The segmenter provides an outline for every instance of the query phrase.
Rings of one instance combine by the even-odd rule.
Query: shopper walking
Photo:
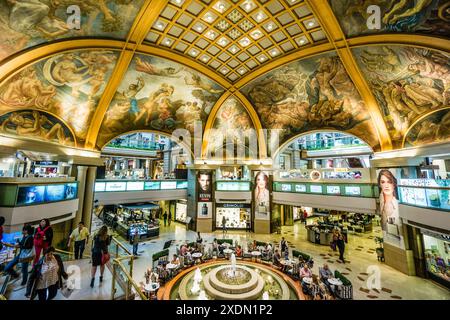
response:
[[[247,217],[246,222],[246,230],[247,232],[251,232],[251,224],[250,217]]]
[[[338,248],[339,252],[339,260],[341,260],[344,264],[345,262],[344,257],[345,245],[344,236],[339,232],[337,232],[337,239],[336,244]]]
[[[80,221],[77,228],[73,230],[69,238],[67,245],[69,249],[72,241],[74,241],[74,251],[75,259],[82,259],[86,244],[88,241],[89,237],[89,233],[88,229],[84,226],[84,223]]]
[[[133,251],[133,255],[136,256],[138,255],[139,237],[139,233],[137,227],[132,237]]]
[[[28,285],[27,291],[31,293],[31,300],[38,296],[39,301],[51,300],[56,296],[58,289],[62,288],[62,279],[67,279],[68,276],[64,269],[64,265],[60,256],[54,253],[55,249],[53,247],[49,247],[44,250],[44,255],[33,268]]]
[[[167,218],[168,216],[166,210],[163,215],[164,225],[165,227],[167,224]]]
[[[96,272],[99,265],[100,267],[100,284],[103,280],[103,276],[105,268],[105,264],[109,261],[108,247],[110,243],[110,237],[108,234],[108,229],[106,226],[102,226],[97,234],[94,236],[92,250],[92,262],[91,277],[91,281],[90,285],[92,289],[94,286]]]
[[[287,248],[287,243],[284,237],[283,236],[280,242],[280,249],[281,253],[284,253]]]
[[[172,225],[171,224],[172,217],[172,213],[169,209],[168,218],[168,226]]]
[[[335,251],[337,250],[337,243],[338,237],[338,233],[337,229],[333,229],[332,241],[331,241],[330,245],[332,250]]]
[[[42,252],[46,249],[51,246],[53,237],[53,230],[51,226],[50,227],[50,223],[49,219],[42,219],[38,227],[35,232],[34,237],[35,256],[33,264],[34,265],[39,261],[41,253]]]
[[[224,215],[222,218],[222,224],[223,234],[227,233],[226,226],[226,219]]]
[[[33,228],[29,225],[25,225],[22,230],[22,237],[18,243],[14,247],[18,248],[19,252],[14,258],[14,259],[7,264],[4,270],[5,273],[10,274],[13,278],[17,278],[19,276],[13,268],[19,263],[21,263],[22,281],[21,286],[27,285],[28,275],[28,268],[29,264],[33,259],[34,255],[33,246]]]

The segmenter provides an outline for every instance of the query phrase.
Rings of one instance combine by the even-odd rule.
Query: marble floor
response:
[[[236,240],[241,243],[255,239],[263,241],[279,242],[283,235],[289,243],[290,249],[296,249],[311,255],[314,257],[313,273],[318,274],[319,266],[327,263],[333,272],[335,268],[349,278],[353,285],[354,300],[369,300],[373,299],[386,300],[402,299],[407,300],[450,300],[450,290],[426,279],[406,275],[377,260],[377,254],[373,251],[377,246],[373,238],[380,235],[381,231],[380,227],[375,227],[373,232],[362,234],[350,234],[348,243],[345,252],[345,258],[348,262],[344,264],[337,261],[338,253],[332,251],[329,246],[316,245],[306,240],[306,230],[303,224],[297,222],[295,225],[282,227],[282,234],[265,235],[250,233],[243,231],[230,231],[224,236],[221,230],[207,234],[202,232],[202,237],[209,246],[215,238],[224,238]],[[134,263],[133,279],[138,283],[144,280],[143,276],[146,269],[151,266],[151,255],[155,252],[163,249],[164,241],[175,240],[170,249],[170,256],[176,252],[176,247],[186,240],[190,242],[196,240],[196,233],[192,231],[187,231],[183,224],[172,223],[171,226],[161,227],[160,238],[141,243],[138,251],[140,255]],[[378,288],[367,281],[376,271],[379,276],[380,282]],[[130,249],[132,245],[126,244]],[[372,287],[370,291],[367,286]]]
[[[333,272],[335,268],[345,275],[353,284],[354,300],[394,300],[398,299],[409,300],[450,300],[450,290],[426,279],[406,275],[377,260],[374,237],[380,235],[380,227],[374,227],[374,232],[363,234],[350,234],[349,239],[345,252],[345,257],[348,262],[344,264],[337,261],[338,253],[332,251],[329,246],[316,245],[306,240],[306,230],[301,222],[294,225],[282,227],[281,234],[262,235],[240,231],[229,231],[224,236],[221,230],[213,233],[202,233],[203,240],[210,246],[214,238],[224,238],[236,240],[240,243],[245,243],[254,239],[261,241],[279,242],[283,235],[288,242],[290,250],[297,249],[314,257],[313,273],[318,274],[318,268],[327,262]],[[140,243],[138,251],[140,256],[134,261],[133,276],[134,280],[138,283],[144,280],[144,271],[151,266],[151,258],[152,254],[163,249],[164,243],[169,240],[175,240],[169,250],[171,255],[176,252],[176,247],[185,241],[190,242],[196,240],[196,232],[186,230],[185,225],[173,222],[170,226],[161,227],[159,238]],[[66,300],[75,300],[79,299],[88,300],[107,300],[111,298],[111,274],[107,268],[104,281],[100,286],[97,277],[94,289],[89,288],[90,276],[90,261],[86,259],[66,263],[66,268],[73,264],[80,273],[81,277],[80,289],[76,290],[67,298],[60,293],[55,299]],[[11,286],[7,296],[10,300],[24,299],[24,288],[18,286],[19,280]],[[375,286],[368,290],[369,284],[367,280],[371,277],[374,269],[380,276],[379,288]],[[132,251],[132,246],[122,238],[121,242]]]

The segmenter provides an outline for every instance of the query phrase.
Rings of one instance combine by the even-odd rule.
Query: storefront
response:
[[[313,212],[313,208],[309,207],[305,207],[301,206],[302,207],[293,207],[293,220],[296,221],[301,220],[304,215],[305,210],[306,212],[308,217],[312,216]]]
[[[433,232],[422,229],[424,253],[426,264],[426,271],[428,276],[435,281],[449,288],[450,288],[450,235]]]
[[[156,216],[159,209],[159,205],[152,203],[139,203],[133,204],[119,205],[115,207],[115,213],[106,213],[104,217],[106,223],[111,224],[125,239],[129,240],[132,235],[138,230],[139,238],[143,240],[159,236],[159,222]],[[117,217],[116,224],[114,221],[115,217]]]
[[[225,228],[236,229],[247,229],[247,223],[249,222],[251,228],[251,204],[235,203],[216,203],[216,228],[222,228],[222,221],[224,216],[226,220]]]

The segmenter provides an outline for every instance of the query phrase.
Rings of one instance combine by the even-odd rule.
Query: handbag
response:
[[[24,263],[29,262],[33,260],[35,255],[35,252],[33,248],[29,249],[22,249],[19,254],[19,261],[20,263]]]
[[[102,257],[101,262],[102,265],[106,264],[110,259],[110,254],[108,253],[102,253]]]

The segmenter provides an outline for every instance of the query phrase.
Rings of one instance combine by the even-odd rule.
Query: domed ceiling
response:
[[[113,138],[126,132],[142,130],[169,133],[181,128],[193,133],[195,121],[201,121],[205,136],[202,155],[223,146],[225,142],[206,133],[208,128],[224,132],[229,129],[281,129],[280,143],[312,130],[336,130],[350,133],[363,139],[377,152],[450,140],[449,126],[450,2],[440,0],[391,1],[383,0],[120,0],[1,0],[0,8],[0,135],[34,139],[98,151]],[[259,143],[259,156],[266,156],[265,143]]]

